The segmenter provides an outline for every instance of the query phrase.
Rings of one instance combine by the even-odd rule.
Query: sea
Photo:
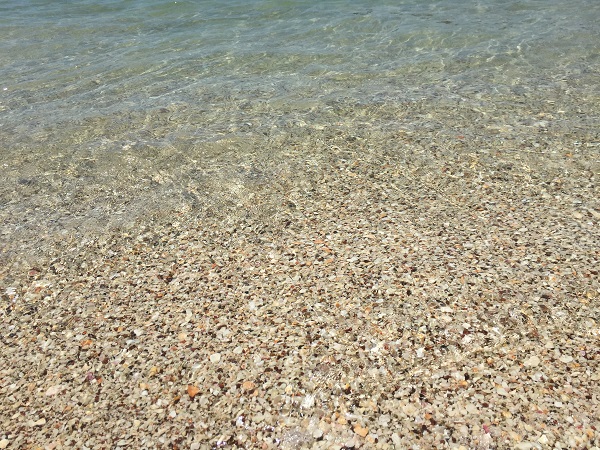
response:
[[[351,148],[355,159],[379,152],[407,151],[399,143],[403,135],[420,144],[426,162],[428,145],[440,147],[458,139],[474,143],[470,151],[497,146],[513,152],[598,151],[600,120],[600,2],[596,0],[196,0],[1,0],[0,9],[0,253],[6,258],[23,257],[35,247],[50,246],[63,239],[93,239],[106,232],[135,233],[136,227],[168,216],[174,220],[220,216],[226,221],[263,203],[268,216],[288,195],[320,171],[327,171],[325,154]]]

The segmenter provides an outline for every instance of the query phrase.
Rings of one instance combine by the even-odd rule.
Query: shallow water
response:
[[[511,151],[599,153],[600,2],[594,1],[384,1],[375,5],[366,1],[293,1],[169,2],[154,0],[54,2],[9,0],[0,5],[0,135],[3,177],[0,181],[0,242],[4,256],[27,258],[35,239],[50,246],[60,237],[78,238],[132,226],[161,215],[233,217],[262,206],[267,216],[277,212],[291,191],[307,189],[325,169],[332,152],[350,150],[361,157],[383,153],[402,162],[411,150],[398,144],[398,135],[407,135],[422,148],[420,163],[426,170],[434,156],[428,153],[428,144],[454,151],[456,137],[470,142],[468,152],[496,146]]]

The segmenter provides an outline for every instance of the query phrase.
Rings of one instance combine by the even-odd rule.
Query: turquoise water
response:
[[[105,117],[171,106],[177,102],[189,102],[194,113],[205,114],[211,103],[245,101],[246,109],[265,101],[283,114],[261,119],[259,125],[269,128],[330,100],[349,98],[361,102],[409,99],[439,93],[495,93],[548,88],[565,77],[581,75],[598,69],[600,4],[595,1],[419,1],[387,2],[343,1],[311,2],[307,1],[181,2],[137,1],[22,2],[7,1],[0,8],[2,66],[1,70],[3,127],[10,129],[16,142],[24,138],[24,134],[101,116]],[[201,139],[217,138],[248,121],[232,112],[219,120],[208,120],[201,129],[185,133]]]
[[[183,214],[218,213],[244,207],[258,191],[266,198],[278,189],[293,189],[295,168],[288,164],[291,159],[318,164],[320,154],[331,147],[327,142],[339,135],[368,142],[361,148],[389,147],[398,132],[413,133],[426,139],[465,135],[493,146],[498,132],[512,142],[528,141],[531,127],[544,128],[564,145],[595,147],[599,140],[600,2],[593,0],[466,1],[462,0],[348,1],[160,1],[156,0],[28,1],[7,0],[0,3],[0,148],[3,174],[0,189],[2,245],[24,245],[29,236],[73,235],[132,223],[145,215],[167,210]]]

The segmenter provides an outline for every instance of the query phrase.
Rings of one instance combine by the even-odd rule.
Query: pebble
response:
[[[61,385],[57,385],[55,386],[49,387],[45,393],[46,396],[54,396],[63,390],[65,388]]]
[[[514,139],[454,144],[440,130],[419,141],[417,129],[396,135],[403,144],[380,149],[366,122],[361,129],[368,140],[347,141],[341,129],[326,130],[307,143],[290,134],[280,146],[287,153],[271,180],[238,178],[248,171],[223,160],[200,159],[188,188],[202,193],[208,211],[192,218],[181,212],[83,244],[75,240],[43,262],[35,268],[0,264],[0,279],[10,278],[1,289],[3,338],[10,351],[0,354],[0,409],[4,430],[21,429],[20,435],[1,435],[0,446],[22,448],[53,441],[54,425],[59,424],[63,447],[99,449],[104,439],[125,445],[154,442],[164,448],[341,448],[434,448],[451,435],[457,448],[546,448],[560,439],[563,447],[583,448],[599,440],[598,400],[594,395],[598,381],[596,353],[600,290],[597,273],[599,231],[571,218],[571,197],[586,203],[577,207],[586,212],[598,192],[588,175],[594,159],[583,151],[576,165],[555,155],[514,153]],[[211,217],[210,192],[201,182],[219,167],[230,167],[241,196],[226,216]],[[244,196],[255,188],[253,203],[278,200],[268,217],[255,215]],[[401,113],[440,114],[438,110],[421,111],[418,102]],[[268,172],[273,167],[258,161],[244,161]],[[514,119],[499,108],[497,121]],[[294,153],[306,143],[311,154]]]
[[[250,391],[254,389],[255,388],[255,384],[251,381],[246,381],[242,384],[242,388],[245,390]]]
[[[533,355],[528,359],[524,361],[524,365],[530,367],[535,367],[539,365],[541,361],[539,357],[537,355]]]
[[[514,448],[517,450],[529,450],[535,447],[535,444],[534,444],[530,442],[521,442],[516,444],[515,443]]]

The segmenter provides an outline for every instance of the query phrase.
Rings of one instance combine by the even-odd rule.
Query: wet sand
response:
[[[48,237],[47,255],[26,257],[8,252],[2,270],[2,334],[0,358],[0,448],[500,448],[594,448],[600,445],[598,410],[600,315],[600,215],[597,148],[590,145],[570,146],[569,139],[546,137],[544,145],[485,144],[469,135],[446,136],[437,143],[420,139],[409,131],[396,134],[395,147],[370,149],[367,139],[339,134],[308,156],[289,140],[287,157],[272,180],[254,186],[254,197],[244,191],[229,210],[173,211],[83,239]]]

